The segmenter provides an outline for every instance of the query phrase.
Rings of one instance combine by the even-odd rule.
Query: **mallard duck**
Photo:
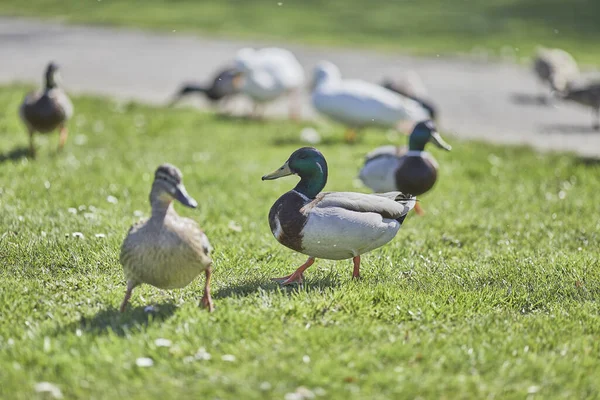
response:
[[[309,256],[308,260],[292,274],[275,280],[284,285],[302,282],[304,271],[313,264],[316,258],[339,260],[352,258],[354,265],[353,278],[360,277],[360,256],[391,241],[396,235],[408,213],[414,206],[416,201],[416,197],[396,191],[378,194],[366,194],[350,192],[321,192],[327,182],[328,172],[327,162],[320,151],[311,147],[296,149],[282,167],[270,174],[263,176],[261,180],[271,180],[294,174],[300,175],[300,182],[276,201],[269,211],[269,225],[274,236],[283,245],[295,251]]]
[[[430,118],[429,113],[422,105],[415,101],[378,85],[360,80],[343,80],[339,69],[332,63],[324,61],[318,64],[314,71],[312,101],[313,105],[317,111],[347,126],[346,140],[350,141],[356,138],[356,130],[370,126],[375,126],[398,129],[406,122],[413,124],[418,121]]]
[[[386,146],[376,149],[367,155],[365,163],[359,174],[361,181],[375,192],[382,192],[394,190],[399,190],[406,193],[410,193],[418,196],[427,192],[433,187],[437,179],[438,164],[430,153],[423,151],[428,141],[447,151],[451,151],[451,146],[447,144],[437,132],[434,123],[430,121],[422,121],[415,126],[409,138],[409,148]],[[417,204],[414,210],[420,215],[424,214],[422,208]]]
[[[398,80],[393,80],[389,78],[385,78],[381,83],[381,86],[385,88],[415,101],[428,111],[429,116],[432,120],[436,120],[437,116],[437,108],[431,101],[427,99],[427,92],[418,74],[414,71],[408,71],[402,79]]]
[[[240,73],[235,68],[229,67],[219,71],[210,84],[205,86],[191,83],[182,85],[174,96],[170,104],[172,106],[179,102],[182,98],[194,93],[199,93],[204,94],[211,103],[224,107],[226,102],[232,97],[240,92],[240,88],[242,83]]]
[[[561,49],[538,47],[533,64],[533,70],[541,84],[548,87],[553,91],[563,91],[570,80],[576,77],[579,73],[579,69],[577,64],[573,57],[567,52]],[[540,97],[545,100],[545,94]]]
[[[576,85],[570,82],[565,90],[558,92],[558,96],[564,100],[571,101],[591,108],[593,113],[594,120],[592,124],[593,129],[600,130],[600,81],[594,81]]]
[[[73,106],[67,94],[59,87],[60,79],[60,75],[58,71],[58,66],[52,62],[46,67],[45,78],[45,88],[41,91],[28,93],[20,107],[19,112],[21,118],[28,130],[30,142],[30,154],[35,157],[35,148],[33,139],[34,133],[49,133],[59,128],[60,132],[58,150],[63,148],[68,136],[68,129],[66,124],[73,114]]]
[[[257,50],[250,48],[243,48],[238,51],[235,60],[235,66],[244,78],[241,91],[254,101],[254,116],[260,116],[264,104],[286,95],[291,96],[290,103],[290,118],[297,119],[300,115],[300,90],[305,81],[304,71],[294,54],[285,49],[277,48],[264,48]]]
[[[127,290],[120,309],[123,313],[135,286],[145,283],[163,289],[183,288],[204,271],[206,277],[203,297],[200,303],[212,311],[213,305],[210,293],[210,282],[212,270],[212,260],[209,254],[212,249],[207,237],[194,220],[178,216],[173,206],[173,200],[177,200],[186,207],[197,208],[197,202],[189,196],[182,182],[182,174],[178,168],[169,164],[164,164],[157,167],[150,195],[150,201],[152,209],[151,217],[134,224],[130,229],[122,244],[120,258],[127,282]]]

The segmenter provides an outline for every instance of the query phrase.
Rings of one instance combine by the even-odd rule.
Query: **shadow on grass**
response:
[[[0,154],[0,163],[3,163],[7,161],[17,161],[23,158],[27,158],[31,155],[28,147],[19,147],[14,149],[9,152]]]
[[[152,324],[161,323],[171,317],[175,312],[177,308],[173,303],[168,302],[147,306],[140,306],[133,308],[128,308],[123,314],[117,309],[102,310],[90,318],[84,316],[77,322],[70,324],[60,331],[66,331],[73,332],[78,329],[83,332],[98,335],[104,334],[112,332],[121,337],[133,332],[139,331]]]
[[[575,162],[576,164],[583,165],[587,167],[600,167],[600,157],[592,157],[583,156],[575,158]]]
[[[245,281],[233,284],[216,292],[213,296],[214,299],[221,299],[231,297],[243,297],[250,296],[258,292],[280,292],[286,294],[290,294],[300,290],[312,292],[328,288],[334,288],[340,286],[341,282],[336,278],[332,276],[316,279],[305,279],[301,286],[295,285],[282,286],[268,278]]]

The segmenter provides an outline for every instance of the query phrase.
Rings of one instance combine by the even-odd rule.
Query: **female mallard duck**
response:
[[[197,202],[188,195],[182,181],[182,175],[179,169],[169,164],[163,164],[157,168],[150,195],[152,214],[150,218],[139,222],[132,226],[122,244],[120,258],[127,282],[127,290],[120,309],[123,313],[133,290],[139,284],[146,283],[162,289],[183,288],[204,271],[206,277],[203,297],[200,303],[211,311],[213,307],[210,291],[210,281],[212,269],[212,261],[209,254],[212,249],[207,237],[194,220],[178,216],[172,203],[175,199],[187,207],[196,208]]]
[[[360,255],[382,246],[394,238],[401,226],[407,214],[415,206],[416,198],[396,191],[378,194],[366,194],[350,192],[330,192],[320,193],[326,184],[328,174],[327,163],[322,153],[315,148],[305,147],[297,150],[292,154],[282,167],[270,174],[263,176],[261,180],[271,180],[294,174],[300,175],[300,181],[295,188],[281,196],[270,209],[269,218],[270,227],[276,239],[286,247],[309,256],[308,260],[292,274],[275,280],[283,284],[301,283],[304,271],[313,264],[316,257],[335,260],[352,258],[354,265],[353,277],[358,278],[360,274]]]
[[[258,110],[264,104],[286,95],[291,95],[289,111],[290,118],[297,119],[300,115],[300,90],[305,81],[304,70],[292,52],[281,48],[264,48],[257,50],[250,48],[243,48],[238,51],[235,60],[236,69],[242,74],[243,80],[241,91],[254,101],[254,115],[259,117]]]
[[[370,126],[374,126],[397,129],[402,129],[403,124],[409,122],[413,124],[418,121],[430,118],[429,111],[416,101],[375,84],[359,80],[343,80],[338,67],[329,62],[322,62],[314,69],[312,101],[313,105],[317,111],[340,123],[346,125],[348,129],[345,136],[347,141],[355,140],[356,130]]]
[[[424,151],[425,145],[430,141],[445,150],[450,151],[452,147],[446,143],[437,132],[434,124],[431,120],[417,123],[410,136],[408,149],[398,147],[386,146],[376,149],[367,155],[365,164],[360,172],[359,177],[366,186],[377,192],[397,190],[418,196],[430,190],[436,182],[438,165],[435,159],[429,153]],[[415,210],[419,215],[423,215],[423,211],[417,203]]]
[[[66,123],[71,117],[73,113],[73,106],[69,98],[63,90],[58,87],[60,80],[60,76],[58,70],[58,66],[54,63],[50,63],[47,67],[45,75],[45,87],[43,91],[39,92],[31,92],[25,98],[20,108],[19,113],[21,118],[28,129],[30,141],[30,154],[35,157],[35,149],[33,139],[34,132],[45,133],[49,133],[58,128],[60,129],[59,145],[58,150],[62,149],[67,139],[68,133]]]

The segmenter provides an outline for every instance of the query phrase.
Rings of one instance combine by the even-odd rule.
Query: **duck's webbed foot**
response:
[[[303,275],[304,271],[314,263],[315,259],[314,257],[309,257],[307,261],[301,266],[292,274],[284,277],[278,278],[273,278],[272,280],[277,282],[283,285],[288,285],[296,283],[296,284],[301,285],[303,281]]]

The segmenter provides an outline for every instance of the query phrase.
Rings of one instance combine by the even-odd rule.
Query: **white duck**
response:
[[[315,67],[313,78],[313,84],[312,103],[317,111],[347,126],[346,139],[351,140],[355,139],[357,130],[369,126],[374,126],[397,129],[407,122],[413,123],[431,118],[428,112],[422,105],[415,101],[378,85],[360,80],[343,80],[340,71],[337,66],[330,62],[322,61]]]
[[[305,81],[304,70],[294,55],[289,50],[278,48],[266,48],[260,49],[244,48],[238,51],[235,60],[235,66],[244,78],[241,91],[254,101],[254,114],[256,115],[260,106],[286,95],[291,95],[290,108],[290,115],[291,119],[298,119],[300,112],[300,105],[299,98],[300,90]]]

